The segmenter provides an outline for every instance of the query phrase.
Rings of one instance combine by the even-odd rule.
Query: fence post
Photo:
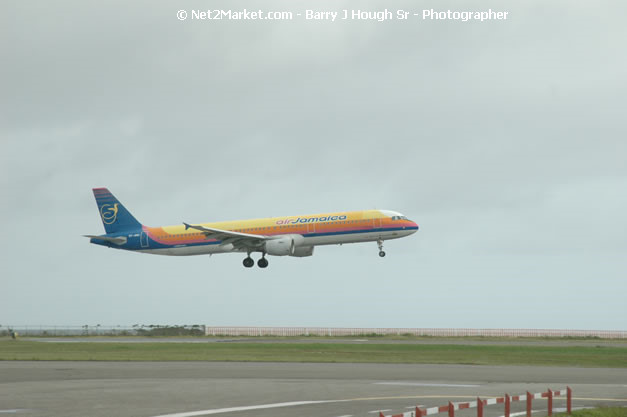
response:
[[[483,400],[481,400],[478,396],[477,398],[477,417],[483,417]]]
[[[532,394],[528,391],[527,390],[526,397],[526,415],[527,417],[531,417],[532,406],[533,394]]]
[[[553,394],[552,390],[549,389],[548,392],[548,416],[552,416],[552,412]]]
[[[571,415],[572,409],[572,390],[571,388],[567,386],[567,411],[568,415]]]
[[[454,405],[453,403],[449,401],[449,406],[448,413],[449,417],[454,417],[455,414]]]
[[[507,394],[505,394],[505,417],[510,417],[510,396]]]

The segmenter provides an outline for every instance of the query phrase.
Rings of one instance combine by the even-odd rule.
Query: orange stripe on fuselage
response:
[[[317,214],[312,215],[279,217],[210,223],[201,223],[202,226],[229,231],[233,231],[266,236],[289,234],[325,233],[346,232],[377,228],[398,227],[404,225],[405,221],[394,221],[377,210]],[[150,227],[145,228],[151,239],[165,245],[175,245],[215,241],[215,239],[207,239],[203,233],[193,230],[185,230],[184,225],[172,225],[174,226]],[[309,219],[318,219],[310,222]],[[336,217],[336,220],[328,220]]]

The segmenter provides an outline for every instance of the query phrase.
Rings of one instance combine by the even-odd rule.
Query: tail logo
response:
[[[117,218],[118,210],[118,203],[112,204],[106,204],[102,205],[100,210],[101,216],[103,223],[107,224],[111,224],[115,222]]]

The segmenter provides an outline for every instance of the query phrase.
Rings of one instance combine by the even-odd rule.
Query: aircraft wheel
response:
[[[248,257],[243,260],[243,265],[247,268],[249,268],[253,266],[254,264],[254,260],[252,258]]]
[[[379,254],[380,257],[385,257],[386,255],[387,254],[383,251],[380,251]]]
[[[257,263],[260,268],[266,268],[268,265],[268,260],[265,258],[263,257],[259,259]]]

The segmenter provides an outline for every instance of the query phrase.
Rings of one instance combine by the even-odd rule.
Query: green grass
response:
[[[524,365],[602,367],[627,368],[627,347],[549,346],[467,345],[376,344],[283,343],[175,343],[93,343],[85,342],[67,343],[18,340],[0,340],[0,360],[149,361],[248,361],[271,362],[404,363],[470,364],[483,365]]]
[[[576,410],[572,412],[572,417],[627,417],[627,408],[615,407],[600,407],[600,408],[580,410]],[[569,416],[565,413],[554,414],[555,417],[565,417]]]

